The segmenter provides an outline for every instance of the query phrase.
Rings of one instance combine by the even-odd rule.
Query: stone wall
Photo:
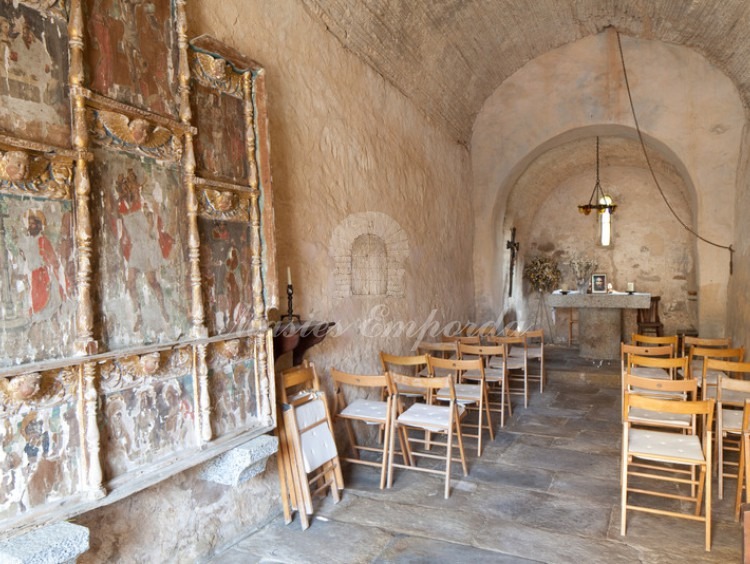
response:
[[[285,282],[284,270],[290,266],[295,290],[294,310],[305,319],[336,321],[338,331],[308,353],[325,382],[330,367],[363,372],[378,371],[377,353],[382,349],[401,353],[410,349],[422,327],[437,328],[452,320],[466,321],[472,317],[473,291],[471,256],[473,225],[466,188],[470,183],[468,151],[427,119],[393,87],[345,49],[294,0],[235,0],[220,2],[192,2],[187,5],[190,35],[208,34],[263,63],[268,87],[272,171],[280,280]],[[281,513],[275,463],[262,474],[237,488],[207,484],[188,471],[117,503],[83,516],[77,521],[91,528],[91,549],[84,561],[191,561],[222,546],[240,533]],[[343,277],[337,274],[338,259],[347,254],[340,241],[353,241],[364,234],[382,239],[386,255],[373,256],[372,261],[385,260],[394,276],[384,288],[375,282],[360,285],[357,292],[336,291]],[[372,224],[358,220],[371,214]],[[281,288],[283,314],[286,309]]]

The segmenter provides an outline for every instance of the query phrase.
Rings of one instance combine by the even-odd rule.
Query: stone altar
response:
[[[613,360],[619,358],[622,335],[622,309],[641,309],[648,308],[650,304],[650,293],[636,293],[630,294],[622,292],[595,294],[581,294],[577,292],[571,292],[567,294],[556,292],[548,297],[547,303],[552,307],[579,308],[579,330],[580,356],[587,358]]]

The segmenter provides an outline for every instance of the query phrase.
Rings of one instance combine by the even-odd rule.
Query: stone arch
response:
[[[330,254],[334,261],[334,274],[335,282],[334,297],[341,299],[356,296],[382,296],[396,298],[403,298],[405,294],[405,261],[408,256],[408,241],[406,233],[396,221],[386,214],[378,212],[363,212],[349,215],[334,230],[329,244]],[[371,269],[376,268],[380,264],[385,270],[382,277],[374,276]],[[365,245],[369,245],[370,257],[363,255]]]
[[[524,166],[528,166],[549,143],[577,132],[588,136],[594,128],[634,127],[620,66],[611,63],[618,60],[616,37],[606,32],[576,41],[541,55],[521,68],[488,97],[474,124],[472,143],[473,197],[475,201],[474,267],[477,314],[494,317],[514,305],[507,297],[504,237],[512,226],[505,224],[508,198]],[[699,232],[720,243],[731,242],[735,221],[733,213],[737,190],[737,170],[745,115],[736,87],[724,73],[690,48],[654,41],[623,37],[623,47],[641,130],[665,160],[672,163],[691,184],[688,195],[692,205],[692,223]],[[725,329],[729,254],[699,244],[697,248],[698,318],[701,334],[721,334]]]

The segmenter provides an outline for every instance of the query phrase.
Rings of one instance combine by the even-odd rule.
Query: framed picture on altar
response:
[[[591,282],[592,293],[607,293],[607,274],[593,274]]]

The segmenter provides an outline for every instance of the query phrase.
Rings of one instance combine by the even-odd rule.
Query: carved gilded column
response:
[[[255,113],[253,104],[252,79],[252,71],[247,71],[243,76],[244,103],[246,134],[247,157],[249,168],[249,177],[251,192],[250,209],[251,231],[251,273],[253,301],[253,326],[261,332],[255,336],[256,365],[258,372],[258,382],[260,389],[261,404],[259,414],[267,425],[272,422],[272,416],[270,402],[270,382],[268,360],[268,352],[270,348],[266,332],[268,326],[266,314],[262,269],[262,237],[261,233],[260,192],[258,178],[258,163],[256,151]]]
[[[77,154],[74,181],[75,185],[74,196],[76,216],[76,231],[77,261],[76,284],[78,295],[76,319],[76,353],[82,355],[97,354],[98,344],[94,335],[94,324],[95,314],[92,289],[93,279],[92,259],[93,255],[90,198],[91,189],[87,161],[89,139],[86,120],[86,102],[83,91],[84,74],[83,69],[83,13],[81,0],[71,0],[68,29],[70,63],[69,80],[73,110],[72,121],[72,144]],[[88,362],[81,365],[79,371],[79,397],[78,402],[81,442],[85,446],[82,464],[82,486],[92,498],[104,496],[103,476],[100,458],[101,445],[98,422],[97,364]]]
[[[192,114],[190,106],[190,70],[188,56],[187,21],[185,11],[185,0],[177,0],[177,26],[179,53],[180,120],[186,127],[184,138],[183,170],[185,187],[187,192],[188,246],[190,289],[191,300],[190,304],[191,334],[194,338],[206,337],[205,314],[201,284],[202,282],[200,267],[200,240],[198,222],[198,202],[195,184],[195,159],[193,139],[193,131],[191,125]],[[212,439],[211,422],[211,406],[208,382],[207,349],[206,345],[198,345],[194,347],[193,364],[193,372],[194,388],[197,392],[196,423],[198,435],[204,443]]]
[[[251,221],[251,269],[254,315],[254,327],[264,331],[267,326],[262,270],[262,248],[261,219],[259,198],[260,196],[255,136],[255,114],[253,104],[252,79],[252,71],[243,74],[244,105],[246,133],[247,157],[249,168],[251,195],[251,205],[250,209]]]
[[[90,185],[87,162],[89,139],[86,118],[86,101],[83,91],[84,74],[83,69],[83,17],[81,0],[72,0],[69,23],[70,67],[69,79],[73,109],[72,124],[72,144],[77,153],[75,176],[75,191],[77,262],[76,284],[78,295],[78,302],[76,322],[76,347],[78,354],[97,354],[98,346],[94,336],[94,309],[92,289],[93,272],[92,265],[92,231],[90,207]]]

